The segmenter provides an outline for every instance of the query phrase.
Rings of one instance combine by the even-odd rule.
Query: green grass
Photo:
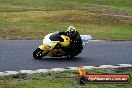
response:
[[[132,5],[132,1],[130,0],[81,0],[0,0],[0,39],[40,39],[49,32],[58,31],[62,31],[67,30],[67,26],[74,25],[81,34],[88,34],[92,35],[94,39],[116,40],[132,40]]]
[[[77,82],[76,78],[75,78],[78,73],[77,71],[66,71],[62,72],[51,72],[40,74],[27,75],[23,76],[23,77],[22,79],[22,75],[14,75],[10,76],[0,77],[0,88],[131,88],[132,82],[131,82],[127,84],[88,84],[84,86],[80,86]],[[132,68],[122,68],[120,69],[95,69],[87,70],[86,72],[90,74],[104,74],[108,73],[113,74],[130,74],[132,77],[132,70],[131,70]]]
[[[38,1],[34,0],[0,0],[1,5],[0,6],[1,7],[0,10],[3,11],[18,11],[33,10],[73,10],[77,9],[75,10],[82,9],[89,9],[89,7],[93,7],[93,9],[95,5],[96,7],[96,5],[100,7],[106,7],[110,8],[113,7],[117,9],[131,10],[132,8],[132,1],[130,0],[124,0],[126,1],[122,0],[71,0],[73,1],[69,0],[36,0]]]

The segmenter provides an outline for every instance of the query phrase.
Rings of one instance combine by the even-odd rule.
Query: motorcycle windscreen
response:
[[[58,32],[56,32],[50,36],[49,39],[52,41],[57,41],[64,42],[64,39],[60,36]]]

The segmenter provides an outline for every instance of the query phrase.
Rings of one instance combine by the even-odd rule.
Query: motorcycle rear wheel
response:
[[[71,55],[67,55],[66,57],[67,59],[71,59],[75,57]]]
[[[42,51],[43,52],[40,48],[37,48],[33,53],[33,57],[36,59],[42,59],[43,55]]]

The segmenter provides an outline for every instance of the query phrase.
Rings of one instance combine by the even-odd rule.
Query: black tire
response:
[[[76,51],[70,54],[66,55],[66,58],[71,59],[73,58],[82,52],[81,49],[80,51]]]
[[[80,54],[80,53],[83,51],[79,50],[74,52],[73,51],[72,56],[76,56]]]
[[[42,59],[43,55],[42,54],[43,51],[39,48],[37,48],[33,53],[33,57],[36,59]]]
[[[75,57],[71,55],[67,55],[66,57],[67,59],[71,59]]]

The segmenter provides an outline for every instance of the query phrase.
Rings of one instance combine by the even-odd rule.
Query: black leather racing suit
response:
[[[79,32],[75,31],[77,32],[71,37],[69,36],[67,32],[63,31],[65,32],[59,32],[60,35],[65,35],[69,37],[71,41],[70,40],[70,45],[67,47],[63,49],[66,50],[67,54],[69,54],[75,56],[79,54],[81,52],[82,52],[83,47],[82,46],[82,42]]]

